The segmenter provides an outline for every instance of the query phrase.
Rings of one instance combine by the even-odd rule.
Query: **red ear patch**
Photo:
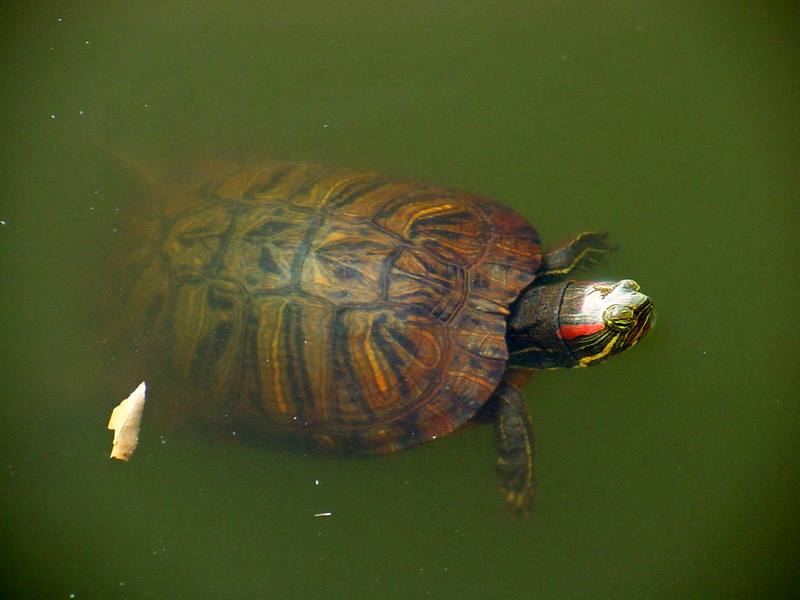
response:
[[[589,324],[569,325],[563,325],[559,327],[559,335],[562,339],[569,340],[576,338],[576,337],[589,335],[598,332],[604,328],[604,323],[590,323]]]

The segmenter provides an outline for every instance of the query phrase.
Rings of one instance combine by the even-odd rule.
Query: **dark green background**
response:
[[[0,173],[0,415],[2,584],[11,597],[30,598],[416,598],[776,598],[797,596],[799,422],[797,325],[800,204],[800,15],[796,3],[712,2],[236,2],[93,2],[3,3],[0,13],[1,122]],[[130,180],[99,147],[111,148],[158,170],[213,153],[258,153],[410,176],[491,195],[525,213],[550,243],[585,227],[611,231],[620,250],[595,272],[602,276],[636,278],[657,303],[657,326],[637,350],[593,370],[541,373],[526,390],[538,437],[538,492],[533,519],[518,522],[505,513],[495,490],[492,428],[477,427],[413,451],[372,461],[308,457],[145,427],[139,451],[129,465],[109,461],[108,412],[130,389],[109,376],[95,326],[85,319],[100,258],[131,195]]]

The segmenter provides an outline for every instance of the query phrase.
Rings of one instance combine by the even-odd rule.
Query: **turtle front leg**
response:
[[[507,382],[502,382],[492,397],[497,450],[499,454],[497,468],[501,478],[500,491],[515,514],[529,516],[533,494],[533,476],[534,442],[533,432],[527,409],[519,389]]]
[[[542,265],[538,276],[542,277],[566,275],[578,266],[587,262],[596,262],[599,254],[606,253],[614,249],[607,243],[607,233],[601,232],[582,232],[572,239],[562,243],[548,250],[542,258]]]

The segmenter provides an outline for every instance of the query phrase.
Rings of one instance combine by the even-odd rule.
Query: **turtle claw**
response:
[[[533,494],[532,478],[527,460],[511,460],[507,457],[502,456],[497,459],[497,469],[502,479],[499,490],[501,495],[505,500],[506,504],[515,516],[526,517],[530,516]]]
[[[526,518],[530,517],[532,504],[533,492],[532,486],[528,485],[513,489],[503,483],[500,487],[500,493],[503,497],[509,510],[516,516]]]
[[[581,262],[576,267],[581,270],[585,270],[593,266],[599,265],[603,262],[601,256],[602,255],[588,253],[583,256]]]

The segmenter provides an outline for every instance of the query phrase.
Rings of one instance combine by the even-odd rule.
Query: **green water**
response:
[[[800,194],[800,14],[793,3],[695,2],[493,2],[183,2],[2,4],[2,144],[0,148],[0,328],[2,377],[0,461],[0,578],[6,598],[78,598],[782,598],[800,594],[798,485],[800,468],[797,319]],[[130,179],[97,147],[106,145],[157,168],[215,151],[308,160],[413,177],[491,195],[523,212],[551,242],[584,228],[608,229],[620,248],[595,274],[636,278],[656,302],[658,321],[650,336],[633,352],[592,370],[542,373],[526,389],[537,436],[538,493],[532,519],[519,522],[504,512],[495,488],[492,428],[476,427],[412,451],[381,459],[351,460],[311,457],[147,427],[131,464],[111,463],[107,412],[131,387],[108,376],[107,360],[86,310],[99,259],[130,196]]]

